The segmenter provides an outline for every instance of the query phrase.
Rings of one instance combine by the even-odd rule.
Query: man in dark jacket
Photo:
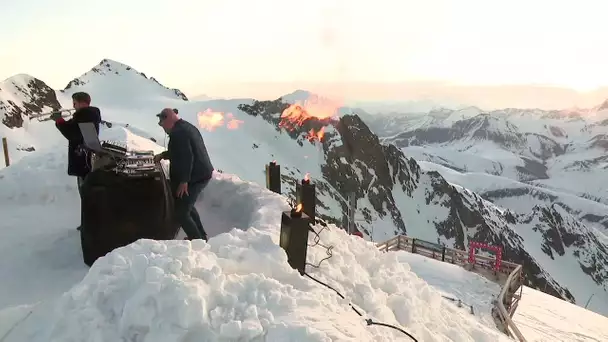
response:
[[[61,113],[53,113],[51,117],[55,122],[57,128],[68,141],[68,175],[77,177],[77,184],[79,193],[82,198],[81,189],[86,176],[91,170],[91,158],[90,154],[85,152],[83,148],[84,141],[78,123],[92,122],[99,134],[99,127],[101,120],[100,110],[96,107],[90,106],[91,100],[90,95],[84,92],[77,92],[72,95],[73,105],[75,111],[72,118],[66,121],[61,117]]]
[[[156,163],[163,159],[170,159],[170,170],[169,175],[175,198],[175,216],[189,239],[202,239],[207,240],[207,235],[201,222],[200,217],[195,207],[195,202],[212,177],[214,169],[209,157],[203,138],[198,128],[179,117],[176,109],[165,108],[158,114],[159,124],[169,136],[168,150],[154,157]]]

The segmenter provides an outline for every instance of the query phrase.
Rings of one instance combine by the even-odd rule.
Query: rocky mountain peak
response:
[[[383,144],[358,115],[343,115],[338,120],[322,121],[309,120],[298,129],[285,132],[301,145],[309,143],[305,138],[310,129],[331,126],[326,132],[326,137],[322,144],[324,159],[321,167],[323,179],[315,180],[317,191],[318,217],[343,226],[348,210],[346,198],[351,194],[355,195],[357,217],[356,228],[367,235],[383,240],[399,234],[406,234],[414,237],[434,235],[449,247],[467,249],[469,240],[482,241],[504,247],[506,260],[522,263],[530,286],[546,288],[548,293],[573,301],[571,293],[556,282],[525,249],[523,239],[514,229],[520,219],[512,212],[501,209],[475,193],[447,182],[438,172],[424,172],[415,160],[404,155],[402,151],[393,144]],[[253,116],[259,116],[280,131],[281,112],[290,106],[278,99],[274,101],[256,101],[238,106],[240,110]],[[295,197],[294,186],[298,176],[287,168],[283,176],[289,196]],[[341,208],[341,213],[331,212],[332,202]],[[384,226],[382,233],[374,232],[374,227]]]
[[[29,75],[20,74],[12,77],[0,83],[0,119],[3,124],[10,128],[22,127],[27,117],[32,114],[55,110],[58,110],[61,106],[57,99],[55,91],[42,81]]]
[[[598,111],[607,110],[608,108],[608,99],[603,102],[603,103],[598,106],[596,110]]]
[[[67,91],[73,88],[86,85],[87,84],[101,76],[106,77],[127,76],[136,76],[153,82],[160,87],[170,91],[177,97],[185,101],[189,101],[184,93],[178,89],[166,87],[153,77],[149,77],[142,72],[140,72],[128,65],[114,60],[105,58],[100,61],[97,65],[90,70],[79,77],[70,81],[62,91]]]

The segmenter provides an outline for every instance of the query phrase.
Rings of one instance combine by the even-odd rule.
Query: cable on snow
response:
[[[313,228],[309,227],[310,231],[315,234],[314,243],[308,247],[320,246],[326,249],[328,256],[321,260],[317,265],[307,263],[305,264],[317,268],[319,268],[322,262],[329,259],[333,256],[332,251],[334,246],[326,246],[320,243],[320,237],[319,232],[315,231]],[[391,328],[399,331],[411,338],[413,341],[418,342],[416,338],[402,328],[389,324],[375,321],[369,318],[364,319],[368,326],[371,325],[377,325]],[[306,272],[304,272],[304,275],[316,282],[332,290],[342,299],[347,299],[340,292],[328,284],[317,279]],[[349,302],[349,306],[361,317],[363,317],[363,315],[353,304]],[[327,227],[324,227],[319,231],[321,232]]]

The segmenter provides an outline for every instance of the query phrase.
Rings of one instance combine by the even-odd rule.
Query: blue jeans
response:
[[[185,194],[180,198],[175,197],[174,201],[175,209],[175,217],[178,223],[179,223],[189,239],[202,239],[207,240],[207,235],[204,229],[199,215],[195,207],[195,204],[199,195],[211,180],[206,180],[201,182],[191,183],[188,184],[188,195]],[[175,196],[177,187],[176,184],[173,188],[173,195]]]

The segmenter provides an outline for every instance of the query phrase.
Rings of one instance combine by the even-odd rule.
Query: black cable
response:
[[[328,247],[323,245],[319,243],[320,239],[320,235],[313,228],[309,227],[309,230],[315,234],[314,243],[313,245],[308,245],[311,247],[318,245],[322,247],[326,248],[328,256],[320,261],[317,266],[309,263],[305,263],[318,269],[321,263],[326,260],[332,257],[333,245]],[[416,338],[409,333],[403,329],[396,326],[380,322],[376,322],[371,319],[365,319],[367,325],[377,325],[392,328],[401,332],[411,338],[413,341],[418,342]],[[332,290],[342,299],[346,299],[339,291],[327,284],[315,278],[306,272],[303,273],[303,274],[314,281]],[[361,317],[364,315],[351,303],[347,304]],[[321,231],[326,228],[325,227],[321,229]]]
[[[309,230],[315,234],[314,240],[314,244],[310,245],[308,245],[309,247],[320,246],[326,249],[327,257],[319,261],[317,265],[312,264],[310,263],[306,263],[306,265],[309,265],[315,268],[320,268],[321,263],[326,260],[330,259],[333,255],[332,251],[334,246],[326,246],[320,243],[320,236],[318,232],[317,232],[313,229],[309,227]],[[320,231],[321,233],[327,227],[323,227]]]
[[[313,277],[309,274],[305,272],[304,271],[304,275],[308,277],[314,281],[334,291],[337,295],[343,299],[345,299],[345,298],[339,291],[327,284]],[[349,305],[359,316],[363,317],[362,313],[359,312],[352,304],[353,303],[349,303]]]
[[[371,319],[365,319],[367,325],[377,325],[392,328],[401,332],[410,337],[413,341],[418,342],[416,338],[406,331],[396,326],[380,322],[376,322]],[[343,299],[346,299],[341,293],[334,288],[327,284],[313,277],[304,271],[304,275],[308,277],[314,281],[334,291],[339,296]],[[354,307],[353,303],[349,303],[349,306],[361,317],[363,317],[362,313]]]
[[[401,332],[411,338],[412,340],[417,342],[417,339],[409,333],[403,329],[396,326],[384,323],[378,322],[376,322],[370,319],[366,319],[367,324],[370,325],[376,325],[383,326],[387,327],[392,328]]]

